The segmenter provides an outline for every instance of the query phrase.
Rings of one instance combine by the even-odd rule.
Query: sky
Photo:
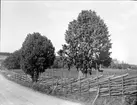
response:
[[[112,53],[111,55],[112,57],[124,62],[132,64],[137,64],[137,49],[136,47],[137,43],[136,38],[137,40],[137,28],[136,30],[137,22],[137,2],[129,1],[95,1],[30,1],[12,1],[8,0],[10,1],[1,1],[1,30],[0,51],[3,52],[13,52],[16,50],[20,49],[25,38],[29,33],[38,32],[48,37],[52,42],[55,47],[57,53],[57,51],[62,48],[62,44],[65,44],[64,34],[68,27],[69,22],[70,22],[74,19],[76,19],[81,10],[92,10],[96,11],[98,15],[102,18],[108,27],[109,34],[111,35],[112,49],[111,48]]]

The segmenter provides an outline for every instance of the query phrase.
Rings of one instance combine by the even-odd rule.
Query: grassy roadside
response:
[[[73,95],[65,97],[67,96],[65,94],[61,92],[57,92],[57,95],[56,92],[52,93],[52,89],[53,90],[51,86],[47,84],[40,84],[39,82],[37,83],[32,83],[28,77],[27,79],[27,76],[25,81],[21,81],[20,79],[16,79],[15,76],[15,74],[20,75],[24,75],[24,74],[18,71],[18,73],[16,72],[6,70],[3,72],[2,73],[7,79],[15,82],[21,85],[29,88],[34,90],[35,91],[42,92],[40,93],[46,94],[48,95],[57,97],[63,99],[75,102],[82,103],[84,105],[91,105],[92,100],[93,102],[94,96],[92,96],[94,94],[91,94],[91,97],[90,100],[85,100],[87,96],[85,94],[84,98],[82,97]],[[107,98],[102,97],[98,98],[96,104],[94,105],[135,105],[137,104],[132,104],[134,100],[137,100],[136,97],[131,95],[132,96],[128,96],[125,98],[125,102],[123,104],[122,101],[122,97],[110,97],[112,98],[105,97]],[[46,76],[44,73],[43,76]],[[48,79],[47,81],[49,81]]]
[[[15,73],[13,71],[3,70],[5,71],[0,71],[0,72],[5,78],[18,84],[26,87],[35,91],[37,91],[43,94],[44,94],[57,97],[58,98],[74,102],[81,103],[83,104],[81,105],[85,105],[85,102],[83,102],[79,100],[75,99],[78,97],[73,98],[75,97],[72,98],[72,96],[68,97],[65,97],[65,94],[61,92],[57,94],[55,93],[57,92],[52,93],[52,89],[51,86],[47,85],[40,84],[39,82],[37,83],[33,83],[27,78],[26,77],[26,81],[21,81],[23,80],[17,79],[15,77]],[[17,72],[16,75],[19,75]]]

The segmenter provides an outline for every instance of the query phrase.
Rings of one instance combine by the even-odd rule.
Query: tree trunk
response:
[[[83,77],[83,74],[81,70],[79,70],[78,76],[78,80],[79,79]]]
[[[87,69],[84,70],[86,70],[85,73],[85,78],[87,78],[87,73],[88,75]]]
[[[32,76],[32,82],[37,82],[38,81],[39,73],[35,70],[34,69],[34,74]]]

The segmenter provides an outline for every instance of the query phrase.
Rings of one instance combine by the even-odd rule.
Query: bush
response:
[[[132,95],[126,96],[125,101],[125,105],[137,105],[137,93],[134,95]]]
[[[54,65],[53,63],[52,68],[63,68],[63,62],[59,56],[56,56],[55,60],[54,61]]]
[[[50,86],[43,85],[38,83],[33,83],[32,88],[36,91],[38,91],[44,93],[51,93],[52,90]]]
[[[18,50],[14,52],[9,55],[2,63],[3,66],[8,69],[20,69],[20,50]]]

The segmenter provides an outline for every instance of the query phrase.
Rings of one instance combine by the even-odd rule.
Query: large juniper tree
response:
[[[45,36],[40,35],[40,33],[34,33],[32,34],[28,34],[25,40],[22,45],[21,52],[21,67],[22,69],[25,73],[30,75],[32,79],[33,82],[37,82],[38,78],[40,74],[41,73],[45,71],[45,69],[49,68],[54,62],[55,55],[54,52],[55,49],[54,48],[51,41]]]
[[[109,42],[111,41],[109,37],[110,37],[107,26],[106,25],[102,19],[97,15],[95,11],[87,10],[82,10],[79,14],[76,20],[71,21],[68,26],[68,28],[65,33],[65,38],[66,44],[63,45],[62,51],[65,55],[63,56],[67,56],[76,67],[78,66],[80,67],[82,72],[85,73],[87,73],[87,69],[95,65],[98,67],[101,64],[108,66],[109,65],[111,61],[110,54],[111,43]]]

